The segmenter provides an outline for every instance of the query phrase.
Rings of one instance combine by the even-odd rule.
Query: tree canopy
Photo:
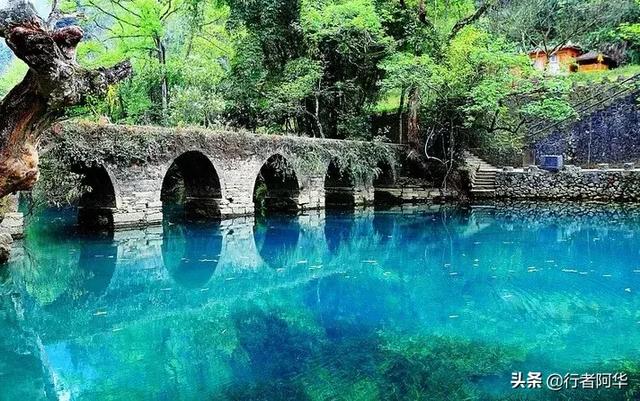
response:
[[[59,11],[66,16],[57,24],[78,23],[86,31],[86,39],[78,48],[79,63],[96,68],[130,58],[135,73],[132,78],[108,90],[107,97],[69,111],[68,115],[108,119],[115,123],[197,126],[231,125],[269,133],[284,133],[330,138],[372,139],[385,136],[413,144],[418,150],[425,145],[445,148],[451,143],[474,145],[485,143],[511,148],[521,147],[531,120],[559,121],[576,115],[570,101],[571,78],[550,77],[535,71],[525,53],[535,48],[551,53],[569,43],[580,43],[584,48],[607,51],[621,63],[634,63],[637,58],[640,5],[636,0],[500,0],[251,0],[63,0]],[[10,62],[0,80],[0,91],[6,93],[27,69],[17,61]]]

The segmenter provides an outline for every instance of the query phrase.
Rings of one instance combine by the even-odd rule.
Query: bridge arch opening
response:
[[[117,206],[116,201],[116,194],[113,182],[107,170],[102,166],[93,166],[91,167],[83,167],[75,169],[78,173],[82,175],[81,186],[85,189],[80,197],[78,205],[78,225],[83,228],[98,229],[113,228],[113,212]]]
[[[384,160],[377,163],[377,173],[373,181],[374,191],[374,204],[391,204],[396,203],[396,198],[393,194],[393,189],[395,185],[395,175],[393,167],[389,161]]]
[[[221,217],[220,202],[222,195],[220,180],[217,172],[213,164],[207,156],[197,151],[189,151],[176,158],[165,174],[161,191],[161,199],[163,206],[163,213],[170,220],[178,220],[182,219],[197,220],[217,219]]]
[[[335,160],[332,160],[329,165],[325,177],[324,185],[325,193],[325,204],[326,208],[340,208],[351,209],[355,207],[355,181],[352,175],[349,171],[340,168]]]
[[[253,194],[254,205],[256,214],[275,212],[296,212],[300,209],[298,200],[300,193],[300,188],[296,174],[290,162],[279,153],[270,157],[262,166],[255,182]]]

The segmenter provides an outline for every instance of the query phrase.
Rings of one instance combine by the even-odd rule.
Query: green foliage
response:
[[[230,88],[229,95],[231,107],[229,113],[235,122],[253,129],[259,126],[266,127],[268,132],[288,131],[305,132],[313,136],[346,137],[367,137],[368,131],[365,107],[377,97],[377,83],[380,72],[377,64],[393,45],[392,40],[385,33],[374,3],[368,0],[315,2],[297,1],[270,2],[268,6],[260,2],[232,4],[230,26],[240,32],[236,46],[238,50],[227,84]]]
[[[33,210],[39,210],[48,207],[54,207],[59,208],[75,204],[80,198],[89,188],[82,185],[82,175],[72,171],[66,159],[61,159],[49,157],[43,157],[40,166],[40,179],[34,188],[31,193],[31,206]]]
[[[22,80],[28,71],[28,67],[21,61],[15,58],[13,58],[9,63],[6,69],[0,76],[0,97],[4,97],[10,90]]]
[[[80,12],[87,17],[80,21],[88,35],[78,49],[78,61],[89,67],[105,66],[129,58],[134,66],[133,78],[109,90],[106,99],[92,99],[86,106],[69,111],[69,116],[104,120],[104,116],[114,123],[161,125],[182,127],[231,125],[261,133],[372,140],[378,132],[390,132],[390,127],[372,127],[378,120],[395,121],[415,130],[413,142],[422,143],[431,135],[431,151],[440,156],[448,155],[447,147],[487,147],[497,152],[517,152],[532,139],[536,122],[572,121],[577,114],[571,105],[575,86],[594,80],[614,80],[614,72],[551,77],[535,73],[525,52],[536,47],[551,49],[569,42],[579,42],[589,48],[605,50],[620,60],[640,59],[640,3],[634,0],[520,0],[495,2],[478,18],[472,17],[484,3],[471,0],[320,0],[264,0],[246,1],[160,0],[74,0],[61,3],[64,12]],[[15,60],[0,79],[0,93],[6,93],[25,73],[26,67]]]
[[[540,48],[552,54],[552,50],[570,42],[576,43],[589,44],[596,47],[605,43],[597,43],[597,37],[604,31],[615,29],[620,23],[633,16],[637,9],[636,0],[624,0],[613,2],[606,0],[515,0],[507,3],[502,7],[495,8],[490,21],[491,29],[504,35],[515,43],[519,44],[521,50],[526,52],[535,48]]]
[[[193,0],[164,1],[138,0],[129,2],[125,5],[116,0],[80,1],[75,5],[66,4],[71,10],[80,9],[89,17],[85,27],[93,32],[92,39],[81,43],[78,50],[78,57],[83,64],[92,67],[109,65],[126,58],[131,59],[135,72],[132,78],[115,89],[112,98],[94,102],[88,107],[73,111],[71,115],[107,116],[113,122],[144,124],[189,125],[212,125],[221,119],[225,109],[225,104],[218,86],[226,71],[229,58],[233,56],[229,33],[224,28],[230,9],[223,4]],[[187,107],[192,102],[194,107]]]

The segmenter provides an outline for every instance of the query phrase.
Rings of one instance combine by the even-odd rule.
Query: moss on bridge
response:
[[[259,135],[244,131],[226,130],[208,130],[193,128],[169,128],[149,126],[135,126],[103,125],[83,123],[67,123],[54,126],[52,139],[43,146],[41,169],[42,178],[34,193],[35,198],[46,199],[48,203],[63,203],[77,195],[80,177],[72,173],[74,166],[110,165],[124,168],[132,165],[161,164],[172,161],[186,150],[199,150],[222,160],[235,160],[259,156],[267,158],[277,152],[288,158],[290,167],[299,171],[314,172],[324,175],[329,160],[333,160],[340,170],[364,181],[371,180],[381,173],[379,166],[382,162],[396,170],[405,154],[403,146],[380,142],[368,142],[318,139],[292,136]]]
[[[176,158],[176,152],[189,147],[202,149],[221,158],[242,158],[262,153],[266,149],[280,149],[283,153],[295,156],[291,161],[295,166],[308,170],[322,170],[326,168],[325,162],[328,158],[335,160],[339,167],[359,177],[375,175],[379,162],[386,162],[392,165],[397,164],[404,147],[381,142],[368,142],[337,140],[327,140],[293,136],[259,135],[241,131],[223,130],[208,130],[192,128],[167,128],[148,126],[134,126],[79,124],[64,124],[56,128],[57,133],[45,157],[49,158],[54,157],[73,163],[101,164],[128,165],[144,163],[157,163]]]

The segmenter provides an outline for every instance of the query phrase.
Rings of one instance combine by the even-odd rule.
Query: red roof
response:
[[[575,50],[582,53],[583,49],[579,46],[574,44],[569,43],[561,47],[554,52],[554,53],[562,50],[568,50],[570,49]],[[528,55],[536,55],[542,53],[542,54],[546,54],[545,50],[540,48],[536,48],[536,49],[530,51]]]

